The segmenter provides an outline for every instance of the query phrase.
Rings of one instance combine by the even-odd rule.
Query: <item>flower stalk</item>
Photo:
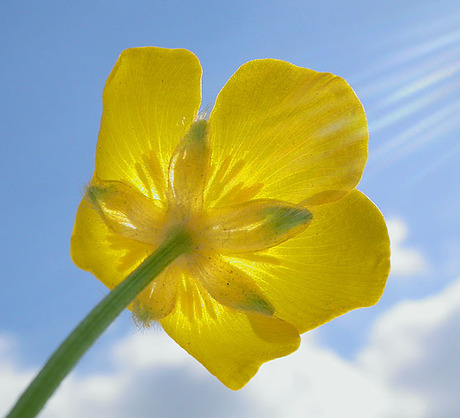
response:
[[[6,418],[24,418],[35,417],[40,411],[62,381],[96,340],[145,287],[171,263],[180,256],[190,251],[192,247],[192,240],[185,228],[178,228],[173,231],[159,248],[143,261],[143,263],[105,297],[73,331],[53,354],[19,399]]]

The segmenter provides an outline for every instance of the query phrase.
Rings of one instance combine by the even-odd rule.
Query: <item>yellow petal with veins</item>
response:
[[[181,279],[176,306],[172,313],[160,322],[167,333],[180,345],[200,362],[213,374],[229,388],[236,390],[244,386],[253,376],[264,362],[290,354],[298,348],[300,340],[296,329],[287,323],[279,319],[258,314],[243,312],[224,306],[214,300],[196,280],[188,277],[184,274]]]
[[[214,207],[234,205],[255,198],[266,198],[282,200],[307,206],[331,202],[340,198],[356,186],[361,176],[367,157],[367,125],[363,107],[349,85],[341,78],[328,73],[320,73],[274,59],[263,59],[249,62],[240,67],[219,93],[209,119],[209,134],[212,147],[211,163],[213,167],[213,174],[205,199],[207,206]]]
[[[318,326],[350,310],[375,304],[381,296],[384,289],[390,266],[389,262],[390,250],[388,234],[383,217],[378,210],[368,198],[355,189],[340,201],[312,208],[314,221],[303,233],[270,249],[241,257],[225,257],[228,261],[244,271],[252,278],[275,309],[278,317],[292,324],[302,333]]]
[[[172,154],[194,120],[201,102],[201,67],[195,55],[185,49],[167,49],[150,47],[128,49],[122,52],[105,85],[103,96],[103,110],[96,154],[96,175],[100,180],[123,181],[132,185],[147,196],[164,200],[167,188],[168,165]]]

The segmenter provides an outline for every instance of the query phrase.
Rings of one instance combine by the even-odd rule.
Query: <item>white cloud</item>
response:
[[[21,371],[13,354],[16,348],[15,343],[8,337],[0,335],[0,416],[4,412],[6,412],[5,407],[11,403],[11,400],[17,396],[32,377],[32,372],[28,371]]]
[[[409,247],[406,246],[405,242],[408,236],[408,228],[406,223],[402,219],[397,218],[387,220],[387,224],[389,232],[391,244],[391,274],[394,276],[408,277],[418,275],[425,275],[429,269],[428,263],[425,257],[418,249]]]
[[[419,301],[405,301],[383,314],[375,324],[368,342],[356,359],[347,360],[316,342],[314,332],[305,335],[300,349],[291,356],[265,364],[257,376],[240,392],[232,392],[224,387],[162,332],[137,333],[120,340],[108,354],[113,364],[111,371],[83,376],[74,373],[62,386],[50,402],[42,416],[46,418],[91,416],[132,417],[252,417],[283,418],[364,417],[383,418],[392,417],[443,418],[460,416],[460,391],[458,387],[460,343],[458,337],[460,330],[460,279],[439,294]],[[32,374],[23,371],[11,354],[13,347],[4,337],[0,342],[0,415]]]
[[[424,400],[427,417],[460,417],[460,388],[459,384],[460,368],[459,358],[460,346],[460,278],[439,294],[420,301],[407,301],[400,304],[381,317],[374,326],[370,342],[362,352],[359,360],[369,371],[385,380],[387,384],[397,390],[403,390]]]
[[[284,361],[280,361],[267,365],[250,385],[253,398],[257,400],[257,404],[265,407],[264,416],[275,417],[310,417],[314,418],[347,417],[359,418],[370,417],[376,418],[397,417],[398,412],[403,412],[402,417],[420,417],[421,408],[420,401],[416,398],[407,398],[402,396],[386,384],[378,375],[371,373],[360,364],[345,360],[333,352],[317,345],[313,338],[303,338],[301,349],[294,355]]]

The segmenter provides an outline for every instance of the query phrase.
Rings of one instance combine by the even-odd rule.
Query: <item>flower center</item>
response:
[[[210,175],[210,166],[211,154],[208,139],[207,120],[199,119],[192,124],[190,129],[181,142],[172,156],[169,167],[168,210],[168,224],[174,227],[179,224],[189,229],[196,243],[196,248],[212,248],[217,251],[227,253],[239,253],[251,251],[259,251],[273,246],[303,231],[309,225],[313,215],[305,208],[285,202],[267,199],[250,200],[246,203],[222,208],[209,208],[203,209],[203,197]]]
[[[186,228],[194,243],[194,251],[179,258],[136,299],[135,313],[139,320],[144,323],[163,317],[173,308],[180,272],[188,271],[186,276],[198,280],[210,295],[221,304],[237,309],[272,316],[275,311],[250,276],[227,262],[225,257],[244,253],[262,251],[278,244],[304,231],[312,220],[312,213],[304,207],[287,202],[269,199],[253,199],[244,203],[222,207],[204,207],[203,197],[211,175],[211,154],[208,142],[207,125],[206,120],[198,120],[193,123],[173,154],[169,163],[166,202],[156,201],[146,196],[133,187],[121,182],[93,180],[86,194],[87,199],[98,212],[109,229],[118,235],[151,245],[153,249],[159,246],[175,228]]]

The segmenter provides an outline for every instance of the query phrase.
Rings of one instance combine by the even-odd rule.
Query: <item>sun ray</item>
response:
[[[458,117],[460,110],[460,21],[449,17],[444,26],[439,24],[432,28],[420,28],[419,34],[411,33],[403,47],[388,54],[381,53],[382,58],[378,60],[379,67],[374,66],[372,79],[369,70],[361,75],[362,85],[357,88],[367,110],[370,136],[374,138],[371,144],[368,171],[378,172],[398,160],[411,158],[422,150],[431,147],[435,161],[442,161],[446,158],[437,158],[442,154],[444,146],[449,146],[449,137],[460,129],[460,121]],[[431,171],[440,165],[428,163],[424,167],[430,166]],[[406,34],[398,34],[400,41]]]

